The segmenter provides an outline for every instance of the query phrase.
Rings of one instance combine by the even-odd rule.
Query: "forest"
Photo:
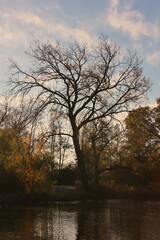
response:
[[[58,42],[56,44],[36,42],[34,46],[27,52],[28,61],[30,65],[27,70],[15,61],[10,59],[10,77],[8,83],[9,93],[2,98],[0,104],[0,193],[12,192],[39,193],[45,193],[51,191],[52,187],[61,185],[72,186],[85,191],[102,191],[131,192],[155,191],[159,188],[160,182],[159,172],[160,168],[160,151],[159,146],[160,134],[160,99],[152,106],[147,103],[147,91],[151,88],[150,80],[143,75],[142,63],[136,52],[128,50],[124,52],[118,45],[102,35],[97,44],[91,47],[86,44],[79,44],[75,42],[65,47]]]

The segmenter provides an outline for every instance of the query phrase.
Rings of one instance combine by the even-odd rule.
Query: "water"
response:
[[[88,202],[84,204],[76,203],[55,203],[47,206],[43,205],[39,207],[33,207],[1,206],[0,211],[0,240],[160,240],[160,202],[144,202],[121,200],[107,200],[109,201],[93,202]]]

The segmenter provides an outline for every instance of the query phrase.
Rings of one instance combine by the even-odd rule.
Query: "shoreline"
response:
[[[160,192],[151,192],[127,193],[105,192],[93,192],[95,191],[86,192],[78,190],[74,190],[76,191],[68,191],[56,193],[45,193],[41,194],[31,193],[0,193],[0,205],[21,205],[34,206],[38,206],[42,204],[51,204],[57,202],[71,202],[76,201],[83,202],[91,200],[96,201],[115,199],[120,200],[126,199],[130,200],[145,201],[149,200],[150,201],[160,201]]]

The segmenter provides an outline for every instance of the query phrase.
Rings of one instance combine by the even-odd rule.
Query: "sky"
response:
[[[148,94],[150,102],[155,102],[156,98],[160,97],[160,0],[80,0],[6,0],[0,0],[0,84],[0,95],[9,88],[5,86],[9,76],[9,58],[16,60],[21,66],[25,66],[29,60],[25,53],[34,43],[34,41],[46,42],[47,41],[53,42],[58,41],[63,44],[75,41],[82,42],[86,42],[91,45],[95,43],[102,34],[106,35],[125,49],[136,50],[139,56],[143,61],[143,71],[145,76],[151,80],[152,84],[152,89]]]

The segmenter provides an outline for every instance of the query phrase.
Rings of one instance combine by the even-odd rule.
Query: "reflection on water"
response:
[[[58,203],[53,205],[38,207],[6,207],[2,206],[0,209],[0,240],[39,240],[93,240],[160,240],[160,203],[148,202],[141,202],[122,200],[108,200],[110,201],[97,202],[88,202],[84,204],[76,203],[70,203],[64,204]]]
[[[0,240],[7,240],[11,239],[15,240],[20,239],[24,240],[41,239],[54,239],[59,240],[66,239],[76,239],[77,229],[77,215],[73,204],[69,205],[55,204],[54,206],[40,207],[30,207],[26,208],[18,207],[5,207],[0,209]]]

